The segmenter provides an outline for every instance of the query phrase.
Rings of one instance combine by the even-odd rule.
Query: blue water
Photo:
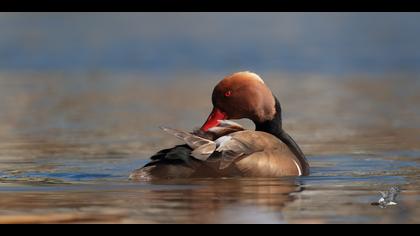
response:
[[[378,153],[374,155],[334,155],[308,156],[311,163],[311,176],[298,178],[304,183],[309,184],[320,184],[328,186],[335,183],[342,184],[348,181],[353,182],[361,182],[364,186],[366,183],[373,184],[377,182],[382,185],[386,183],[393,184],[407,184],[405,177],[399,173],[410,174],[403,168],[420,168],[420,163],[417,162],[420,152],[410,152],[407,156],[404,151],[400,152],[392,151],[393,152]],[[62,158],[48,159],[40,158],[33,160],[30,165],[39,166],[50,165],[55,167],[50,171],[35,171],[29,170],[11,174],[6,172],[0,173],[2,180],[15,181],[21,179],[28,180],[33,178],[37,178],[41,184],[43,180],[58,180],[50,184],[56,185],[99,183],[127,183],[127,179],[130,172],[148,162],[143,157],[126,157],[114,158],[105,156],[93,158],[84,157],[83,159],[68,159],[63,156]],[[402,160],[388,160],[393,156],[406,158]],[[26,165],[22,162],[20,168],[22,168]],[[8,191],[2,188],[1,191]],[[16,166],[18,170],[20,166]]]
[[[0,70],[13,71],[19,70],[42,71],[86,72],[95,71],[137,71],[151,73],[172,73],[176,72],[205,71],[224,73],[241,70],[334,74],[365,73],[377,74],[396,73],[418,73],[420,69],[420,51],[418,44],[420,37],[420,13],[0,13]]]

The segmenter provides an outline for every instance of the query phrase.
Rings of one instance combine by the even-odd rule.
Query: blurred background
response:
[[[78,221],[149,222],[302,222],[383,222],[418,222],[420,193],[419,181],[420,153],[420,13],[0,13],[0,206],[0,222],[33,222]],[[164,125],[189,131],[203,124],[212,107],[211,96],[213,87],[225,76],[241,70],[250,70],[260,75],[282,103],[285,130],[295,139],[309,159],[312,176],[291,182],[246,180],[182,182],[180,186],[129,185],[127,178],[131,171],[143,165],[154,152],[178,144],[178,140],[162,132],[158,127]],[[401,205],[387,211],[368,205],[370,201],[377,201],[377,193],[393,185],[399,185],[403,191]],[[252,129],[253,123],[241,119],[242,124]],[[250,211],[259,213],[250,217]],[[102,217],[111,214],[111,219]]]
[[[0,18],[0,69],[4,71],[50,71],[77,72],[104,71],[108,72],[129,71],[160,73],[189,72],[193,71],[225,74],[237,70],[269,71],[278,71],[290,73],[324,73],[341,75],[351,73],[415,73],[419,72],[420,56],[418,45],[420,39],[419,14],[415,13],[1,13]]]
[[[123,150],[145,150],[156,145],[155,150],[162,145],[151,137],[162,138],[163,134],[157,128],[160,124],[170,125],[188,130],[201,125],[211,108],[210,96],[214,85],[225,76],[237,71],[248,70],[258,73],[266,80],[285,108],[285,125],[302,142],[313,139],[308,132],[328,142],[371,129],[386,130],[397,128],[418,129],[419,102],[420,38],[419,13],[0,13],[0,135],[4,138],[20,138],[51,139],[57,142],[62,138],[64,143],[107,140],[114,145],[119,134],[123,144],[134,142],[136,148]],[[139,140],[145,137],[145,146],[138,148]]]

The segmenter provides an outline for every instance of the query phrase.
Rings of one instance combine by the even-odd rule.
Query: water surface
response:
[[[210,97],[212,87],[224,74],[177,74],[171,79],[145,74],[102,74],[2,73],[0,77],[0,186],[0,223],[230,223],[419,223],[420,123],[420,86],[418,78],[408,75],[391,75],[379,78],[356,75],[343,78],[319,75],[287,75],[276,73],[261,74],[283,105],[285,129],[294,137],[308,157],[313,172],[307,177],[259,179],[207,179],[163,181],[148,183],[134,183],[127,180],[129,172],[145,164],[153,152],[178,144],[178,140],[160,131],[158,125],[164,125],[189,130],[202,124],[211,109]],[[403,191],[398,199],[399,205],[383,209],[370,204],[379,199],[379,192],[392,186],[399,186]],[[246,126],[253,129],[251,122],[239,121]]]

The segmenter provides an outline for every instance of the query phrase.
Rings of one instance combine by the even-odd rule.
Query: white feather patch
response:
[[[215,141],[217,147],[223,146],[223,144],[230,140],[231,140],[232,137],[227,135],[228,136],[223,136],[219,138],[216,140]]]
[[[303,175],[302,174],[301,170],[298,164],[294,159],[293,161],[297,168],[299,173],[299,176]]]

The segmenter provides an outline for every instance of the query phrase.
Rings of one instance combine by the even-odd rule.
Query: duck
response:
[[[183,131],[167,127],[160,127],[166,132],[183,141],[181,145],[159,151],[150,158],[150,162],[130,174],[129,179],[137,181],[165,179],[212,178],[232,178],[236,177],[263,178],[271,178],[291,176],[306,176],[310,174],[310,169],[307,159],[299,146],[289,134],[282,128],[282,111],[280,102],[260,76],[254,72],[246,71],[240,71],[227,76],[220,81],[214,88],[211,97],[213,108],[207,119],[201,127],[190,132]],[[232,120],[249,119],[255,124],[255,130],[248,130]]]

